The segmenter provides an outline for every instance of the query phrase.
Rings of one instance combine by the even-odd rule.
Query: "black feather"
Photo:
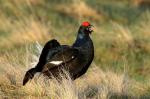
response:
[[[25,85],[28,81],[28,80],[33,78],[33,77],[36,72],[40,72],[49,77],[50,79],[52,75],[59,78],[59,76],[58,76],[61,70],[63,69],[67,70],[70,74],[70,75],[73,80],[79,77],[85,73],[90,65],[94,57],[94,48],[93,43],[89,35],[90,35],[92,31],[88,31],[86,30],[90,30],[89,27],[80,26],[78,33],[77,38],[75,42],[72,46],[64,45],[60,45],[56,40],[52,40],[46,43],[46,44],[43,49],[37,65],[33,71],[35,72],[29,72],[30,70],[26,73],[25,77],[23,83],[24,81],[23,85]],[[61,61],[60,64],[54,64],[51,62],[56,62]],[[31,76],[29,75],[30,73],[31,75]]]

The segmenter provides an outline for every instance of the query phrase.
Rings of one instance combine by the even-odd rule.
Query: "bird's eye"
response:
[[[90,27],[87,28],[88,31],[92,31],[92,28]]]

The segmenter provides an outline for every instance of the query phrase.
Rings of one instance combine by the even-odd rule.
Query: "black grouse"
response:
[[[92,61],[94,57],[94,48],[93,43],[90,37],[90,35],[93,31],[92,29],[92,25],[88,22],[83,22],[80,27],[78,31],[77,37],[75,42],[72,46],[64,45],[60,45],[60,43],[56,40],[54,39],[47,42],[44,47],[40,56],[38,64],[34,67],[36,68],[32,68],[26,72],[25,76],[23,80],[23,85],[25,85],[28,81],[34,77],[35,73],[40,72],[45,75],[51,78],[52,74],[55,77],[59,77],[59,73],[64,69],[68,71],[70,75],[70,77],[74,80],[82,75],[86,72]]]

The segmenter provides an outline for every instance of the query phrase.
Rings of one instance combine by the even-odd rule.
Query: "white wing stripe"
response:
[[[52,62],[48,62],[55,65],[59,65],[64,61],[50,61]]]

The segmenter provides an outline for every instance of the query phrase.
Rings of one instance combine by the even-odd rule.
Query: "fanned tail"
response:
[[[30,80],[34,77],[35,73],[36,73],[35,68],[31,68],[31,69],[27,71],[24,77],[23,81],[23,85],[24,85]]]

